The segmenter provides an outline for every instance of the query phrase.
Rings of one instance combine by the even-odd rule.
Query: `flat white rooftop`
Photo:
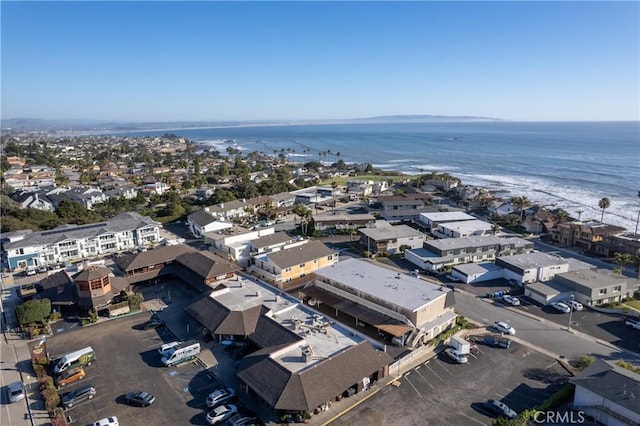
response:
[[[556,266],[568,264],[567,260],[561,257],[541,252],[534,252],[530,253],[507,256],[502,256],[498,258],[499,260],[510,264],[522,269],[526,269],[551,266]]]
[[[453,211],[451,212],[429,212],[420,214],[421,220],[425,222],[427,221],[434,222],[448,222],[470,220],[475,220],[476,218],[464,212],[460,211]]]
[[[335,281],[356,291],[390,303],[410,311],[415,311],[441,297],[445,297],[450,290],[442,287],[431,284],[411,275],[396,272],[369,262],[355,259],[348,259],[314,273],[319,277]]]
[[[348,327],[326,318],[321,314],[302,304],[295,298],[275,288],[252,277],[242,275],[232,279],[221,282],[226,287],[212,292],[210,296],[225,307],[233,311],[242,311],[258,305],[264,305],[270,310],[267,317],[299,335],[302,339],[272,354],[272,358],[284,367],[293,372],[306,368],[321,360],[325,359],[365,340],[363,336]],[[305,363],[302,357],[302,346],[309,346],[311,353]]]
[[[490,231],[492,229],[492,225],[486,222],[475,219],[474,220],[470,220],[450,222],[442,223],[437,226],[440,228],[455,231],[460,233],[471,232],[478,230],[486,231]]]

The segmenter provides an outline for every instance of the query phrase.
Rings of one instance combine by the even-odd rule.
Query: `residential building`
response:
[[[534,243],[518,237],[505,238],[492,236],[480,236],[478,237],[452,238],[425,241],[422,248],[405,251],[405,259],[422,269],[428,271],[438,271],[445,267],[472,262],[480,262],[493,260],[498,256],[511,255],[532,252],[534,248]]]
[[[338,212],[334,213],[336,214],[328,213],[313,215],[312,220],[314,225],[314,229],[319,231],[332,230],[346,231],[369,226],[376,223],[376,218],[371,214],[367,213],[353,214]]]
[[[428,205],[430,198],[427,194],[405,194],[404,196],[394,195],[378,197],[377,201],[381,203],[382,209],[380,213],[380,217],[390,222],[411,221],[415,221],[419,220],[420,214],[429,210]]]
[[[393,358],[383,351],[383,345],[376,346],[354,329],[333,321],[326,320],[324,316],[301,304],[294,298],[258,281],[241,276],[236,279],[223,284],[207,296],[186,307],[186,310],[202,329],[202,334],[210,334],[218,341],[232,346],[241,344],[249,354],[237,362],[237,377],[241,383],[238,390],[260,400],[279,417],[285,414],[311,415],[346,395],[367,391],[371,384],[386,377]]]
[[[438,238],[461,238],[466,237],[492,235],[494,232],[494,225],[480,220],[475,219],[473,220],[467,220],[441,223],[437,225],[435,229],[431,228],[431,234]]]
[[[638,404],[638,398],[640,394],[640,375],[617,365],[615,360],[607,361],[596,358],[587,368],[575,377],[571,378],[571,382],[576,386],[571,407],[574,412],[582,412],[585,417],[589,416],[599,424],[610,426],[628,426],[640,424],[640,404]]]
[[[247,271],[273,285],[282,288],[295,286],[301,279],[312,273],[337,263],[339,257],[337,252],[329,248],[321,242],[316,240],[311,240],[305,244],[282,250],[257,255],[253,257],[251,265]]]
[[[227,221],[229,222],[235,219],[246,217],[250,215],[249,210],[253,210],[253,207],[247,203],[245,199],[240,199],[221,203],[211,206],[205,207],[204,211],[219,220]]]
[[[426,238],[425,234],[407,225],[394,225],[382,220],[377,220],[373,226],[358,229],[358,233],[360,234],[359,245],[370,253],[386,254],[392,254],[404,247],[408,249],[415,249],[423,246]]]
[[[67,261],[78,261],[102,255],[146,247],[159,243],[160,239],[160,225],[149,218],[132,212],[127,212],[119,215],[108,221],[84,225],[63,225],[48,231],[11,233],[8,239],[3,235],[2,252],[10,269],[21,269],[31,266],[47,265]]]
[[[489,202],[487,208],[487,212],[491,215],[503,216],[517,213],[517,208],[510,203],[503,200],[497,199]]]
[[[203,236],[204,242],[208,245],[210,250],[215,253],[237,263],[243,267],[248,267],[251,256],[251,248],[249,245],[250,241],[269,235],[275,234],[275,227],[259,227],[252,230],[242,227],[235,226],[233,227],[207,233]]]
[[[625,233],[626,229],[621,227],[607,224],[594,220],[585,222],[572,222],[558,223],[552,231],[552,240],[560,245],[564,247],[574,247],[581,250],[598,254],[605,255],[607,245],[601,243],[608,237]]]
[[[321,303],[327,305],[354,318],[358,327],[371,326],[377,331],[378,336],[397,346],[417,347],[446,330],[455,322],[456,315],[453,309],[454,303],[453,292],[449,289],[431,284],[411,275],[400,273],[365,261],[354,259],[347,259],[315,273],[315,279],[299,291],[304,294],[307,303],[314,305]]]
[[[56,207],[46,194],[47,190],[27,191],[22,190],[12,194],[11,198],[18,203],[19,203],[22,208],[33,208],[45,211],[49,211],[51,212],[55,211],[55,207]]]
[[[434,229],[440,224],[452,222],[458,222],[465,221],[476,220],[476,218],[462,211],[451,211],[441,212],[429,212],[421,213],[419,216],[418,222],[422,225],[429,229]]]
[[[549,281],[557,274],[569,271],[569,262],[564,258],[540,252],[529,253],[507,256],[498,257],[495,263],[505,269],[504,274],[504,278],[517,281],[520,285],[531,283],[538,281]]]
[[[187,225],[192,235],[198,238],[202,238],[205,233],[218,231],[233,227],[232,223],[222,221],[212,215],[205,209],[199,210],[189,215],[187,219]]]
[[[618,273],[609,270],[599,269],[586,269],[588,270],[571,271],[563,273],[557,274],[553,280],[557,283],[569,287],[576,300],[586,305],[600,305],[606,303],[619,302],[623,299],[633,296],[634,291],[638,291],[638,282]]]
[[[504,272],[504,268],[492,262],[488,262],[484,262],[463,264],[459,264],[453,267],[451,271],[451,276],[455,279],[466,284],[470,284],[497,279],[503,278]]]

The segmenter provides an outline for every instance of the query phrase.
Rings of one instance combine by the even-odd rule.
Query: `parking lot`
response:
[[[185,424],[206,425],[206,396],[213,390],[222,385],[208,375],[204,368],[197,363],[192,363],[176,368],[165,368],[161,364],[157,348],[163,343],[176,340],[166,328],[143,330],[138,326],[149,318],[149,314],[139,314],[65,332],[48,339],[47,348],[51,358],[88,346],[94,347],[97,360],[85,368],[86,378],[66,387],[58,393],[63,394],[85,384],[92,384],[97,392],[95,398],[74,406],[65,412],[72,420],[74,425],[85,425],[108,416],[116,415],[121,424]],[[124,404],[124,394],[138,390],[148,391],[157,397],[155,403],[145,409]]]
[[[387,386],[371,398],[333,422],[332,425],[376,425],[399,424],[405,425],[478,424],[490,425],[494,417],[482,408],[482,403],[488,399],[501,400],[518,413],[536,405],[561,388],[569,376],[565,369],[555,360],[517,344],[512,344],[508,350],[478,345],[479,353],[471,356],[467,364],[455,364],[442,353],[407,372],[399,381],[399,386]]]

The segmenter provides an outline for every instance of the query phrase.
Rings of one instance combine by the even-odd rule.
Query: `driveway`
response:
[[[491,425],[493,417],[482,408],[482,403],[488,399],[499,399],[517,412],[533,407],[561,388],[570,375],[555,360],[517,344],[513,344],[508,350],[479,346],[479,353],[472,356],[467,364],[455,364],[441,354],[415,367],[398,380],[399,386],[388,386],[366,401],[332,423],[332,425],[386,425],[391,424],[414,425],[470,425],[474,424]]]

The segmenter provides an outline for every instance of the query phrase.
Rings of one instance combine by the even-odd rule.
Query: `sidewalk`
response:
[[[11,426],[32,425],[44,425],[49,424],[49,414],[45,409],[44,404],[38,388],[38,379],[34,376],[31,364],[31,356],[29,348],[29,341],[22,339],[20,335],[15,333],[6,333],[6,337],[7,343],[3,337],[0,347],[2,355],[3,370],[2,375],[4,384],[20,380],[25,384],[26,399],[7,406],[7,414],[11,418],[6,420],[11,422],[5,423],[5,410],[2,414],[3,423]]]

